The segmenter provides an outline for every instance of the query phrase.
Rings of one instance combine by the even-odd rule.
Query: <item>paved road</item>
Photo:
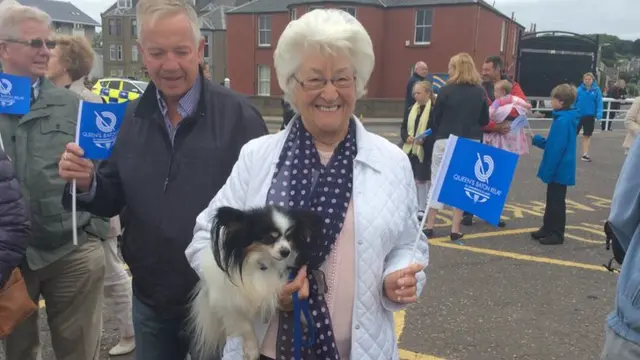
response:
[[[466,246],[450,244],[445,238],[432,239],[430,250],[431,262],[428,272],[428,284],[419,303],[396,315],[402,360],[474,360],[529,359],[536,360],[597,359],[602,345],[605,319],[613,304],[616,275],[604,271],[600,265],[609,260],[609,253],[605,251],[601,226],[609,211],[609,204],[615,182],[624,157],[620,147],[624,133],[615,131],[596,134],[593,142],[592,163],[578,163],[578,186],[569,191],[571,213],[568,217],[569,226],[566,243],[562,246],[543,247],[530,240],[527,233],[540,225],[544,202],[544,187],[535,177],[540,151],[533,151],[533,155],[521,158],[505,212],[507,227],[498,231],[480,221],[467,230]],[[108,359],[107,350],[116,343],[113,317],[105,313],[106,318],[103,342],[103,359]],[[42,320],[42,335],[45,343],[43,360],[53,360],[44,314]],[[383,133],[397,142],[397,127],[368,125],[372,131]],[[439,219],[438,236],[448,235],[448,218],[446,214]],[[133,355],[113,359],[134,360]]]

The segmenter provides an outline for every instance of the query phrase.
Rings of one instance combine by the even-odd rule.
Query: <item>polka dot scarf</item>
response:
[[[308,325],[316,327],[316,338],[313,346],[302,350],[302,359],[340,359],[334,337],[330,315],[322,288],[326,290],[323,279],[318,279],[320,265],[324,263],[341,231],[351,197],[353,177],[353,163],[357,151],[354,119],[350,120],[347,136],[341,141],[328,163],[324,166],[321,162],[312,137],[302,124],[300,118],[296,118],[281,153],[267,198],[267,204],[300,209],[308,209],[319,214],[324,221],[322,243],[309,243],[312,255],[308,276],[310,287],[309,308],[314,323]],[[290,360],[294,358],[293,325],[293,313],[280,312],[278,334],[276,348],[278,360]],[[306,334],[303,343],[307,343]]]

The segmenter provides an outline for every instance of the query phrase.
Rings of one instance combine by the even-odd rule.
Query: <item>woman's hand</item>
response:
[[[416,285],[417,283],[416,274],[424,269],[423,265],[413,264],[405,268],[394,272],[388,275],[384,280],[384,295],[390,300],[402,304],[409,304],[417,301],[417,289]]]
[[[495,127],[496,132],[497,132],[503,135],[507,134],[511,129],[510,123],[508,121],[504,121],[501,123],[497,123]]]
[[[408,135],[406,142],[408,144],[413,144],[414,138],[415,137],[409,136]]]
[[[297,291],[299,299],[307,299],[309,296],[309,283],[307,275],[307,269],[306,265],[301,267],[296,276],[293,280],[283,287],[278,303],[280,309],[284,311],[293,311],[293,301],[292,294]]]

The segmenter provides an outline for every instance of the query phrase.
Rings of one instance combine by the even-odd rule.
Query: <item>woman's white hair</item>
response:
[[[196,44],[201,40],[200,22],[192,1],[188,0],[140,0],[137,5],[136,10],[136,17],[138,22],[137,33],[139,41],[142,41],[142,36],[143,24],[148,22],[152,23],[159,18],[180,13],[185,14],[190,22]]]
[[[334,9],[316,9],[289,23],[280,37],[274,55],[274,64],[279,85],[283,91],[286,102],[292,103],[292,95],[293,89],[296,84],[293,77],[300,68],[303,57],[310,51],[318,52],[322,54],[346,54],[351,60],[356,78],[356,95],[358,99],[366,93],[366,87],[374,67],[375,59],[371,38],[359,21],[345,11]]]
[[[51,17],[46,13],[38,8],[20,5],[11,5],[3,10],[0,16],[0,41],[12,39],[17,40],[21,37],[20,29],[20,25],[26,21],[33,21],[38,22],[48,27],[51,27]]]

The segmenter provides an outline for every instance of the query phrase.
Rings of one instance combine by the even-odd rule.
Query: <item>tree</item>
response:
[[[632,47],[632,51],[633,55],[638,56],[640,56],[640,39],[636,39],[633,43]]]
[[[93,48],[100,48],[100,50],[103,46],[102,32],[96,32],[93,38],[93,45],[92,43]]]

